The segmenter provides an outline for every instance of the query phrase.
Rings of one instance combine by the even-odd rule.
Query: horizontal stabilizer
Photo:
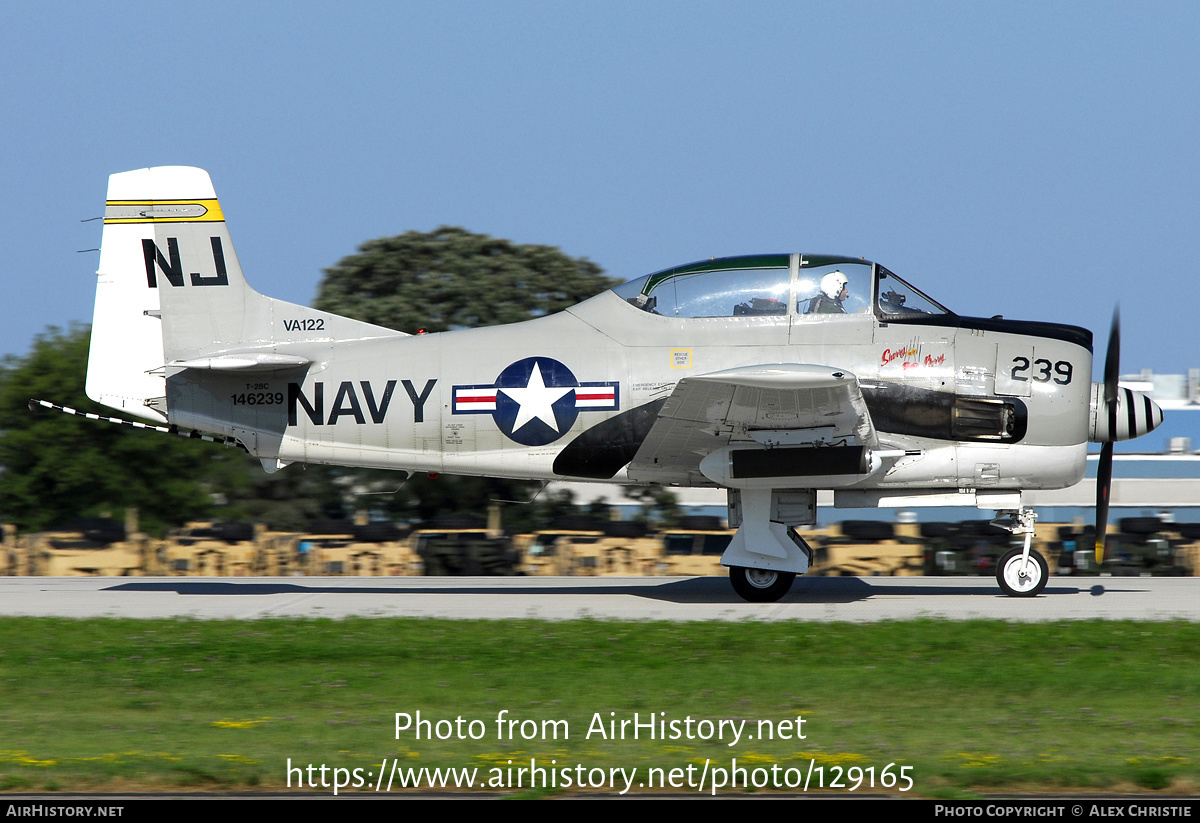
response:
[[[218,356],[178,361],[173,361],[167,365],[173,367],[204,370],[227,371],[264,371],[307,366],[312,362],[309,358],[293,355],[255,352],[242,354],[236,353],[228,353]]]

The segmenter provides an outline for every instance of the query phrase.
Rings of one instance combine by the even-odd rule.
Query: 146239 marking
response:
[[[232,394],[231,398],[234,405],[282,405],[284,402],[284,394],[281,392],[245,392],[247,393]]]

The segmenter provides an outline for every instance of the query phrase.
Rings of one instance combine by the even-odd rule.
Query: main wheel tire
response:
[[[770,570],[739,567],[730,567],[730,580],[735,592],[745,600],[751,602],[775,602],[786,594],[794,581],[795,574]]]
[[[998,562],[996,576],[999,585],[1006,595],[1016,597],[1033,597],[1042,592],[1048,581],[1049,573],[1046,559],[1037,551],[1031,549],[1029,557],[1030,561],[1029,568],[1025,568],[1022,561],[1023,549],[1013,548],[1004,554]]]

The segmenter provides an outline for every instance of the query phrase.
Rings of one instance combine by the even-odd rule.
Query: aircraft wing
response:
[[[797,364],[772,364],[740,367],[682,379],[660,409],[650,431],[628,467],[628,476],[639,481],[713,486],[700,471],[699,462],[710,453],[729,446],[806,446],[836,448],[851,446],[878,448],[878,438],[856,377],[847,371],[825,366]]]

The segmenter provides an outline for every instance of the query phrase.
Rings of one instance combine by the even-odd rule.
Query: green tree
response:
[[[256,459],[248,458],[248,480],[221,496],[220,505],[214,513],[222,519],[263,523],[275,531],[306,531],[313,520],[344,519],[358,504],[353,493],[353,479],[338,467],[301,464],[270,474],[265,473]]]
[[[619,283],[586,258],[571,258],[556,247],[516,243],[446,225],[428,233],[414,232],[364,242],[357,252],[326,270],[313,307],[408,333],[422,329],[431,332],[518,322],[557,312]],[[362,497],[363,505],[388,514],[426,519],[438,513],[463,512],[483,514],[492,500],[527,499],[538,484],[493,478],[468,478],[443,475],[435,479],[414,476],[395,496]],[[526,522],[542,507],[508,506],[503,517],[507,527]],[[360,482],[378,491],[395,482],[395,473],[357,472]]]
[[[625,497],[638,502],[641,506],[641,511],[633,518],[652,525],[657,528],[670,528],[678,526],[681,518],[685,513],[683,508],[679,505],[676,495],[668,489],[660,486],[627,486],[624,491]]]
[[[604,275],[600,267],[584,258],[571,258],[555,247],[516,243],[446,225],[429,233],[411,231],[401,235],[368,241],[359,247],[359,251],[326,270],[314,306],[319,309],[410,333],[422,328],[430,332],[517,322],[561,310],[620,282]]]
[[[87,399],[83,390],[90,337],[88,328],[76,326],[65,332],[52,328],[37,337],[26,357],[6,357],[0,367],[0,517],[26,531],[65,524],[75,517],[108,514],[120,519],[126,506],[139,508],[143,530],[160,533],[165,526],[208,515],[214,511],[213,489],[235,490],[247,484],[247,457],[241,451],[210,443],[103,422],[90,421],[53,411],[31,413],[27,403],[32,397],[107,416],[110,412]]]

